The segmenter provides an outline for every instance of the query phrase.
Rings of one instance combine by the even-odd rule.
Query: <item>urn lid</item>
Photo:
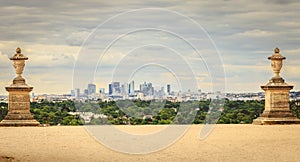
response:
[[[28,57],[25,56],[21,53],[21,49],[19,47],[16,49],[16,53],[12,58],[11,56],[10,60],[28,60]]]
[[[284,57],[278,52],[280,52],[279,48],[276,47],[274,50],[274,54],[271,56],[267,58],[270,60],[283,60],[287,58],[285,57]]]

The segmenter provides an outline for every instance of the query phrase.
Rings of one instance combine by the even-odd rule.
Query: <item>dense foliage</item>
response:
[[[40,103],[31,103],[31,108],[30,110],[36,120],[42,124],[59,125],[57,124],[66,125],[83,125],[84,121],[77,115],[71,115],[67,113],[69,112],[73,112],[75,111],[74,102],[71,101],[55,102],[44,101]]]
[[[176,103],[167,101],[146,101],[138,100],[132,101],[126,100],[121,102],[117,101],[104,102],[100,101],[86,102],[75,102],[71,101],[55,102],[44,101],[40,103],[31,103],[31,112],[36,120],[37,120],[42,124],[59,125],[57,124],[66,125],[83,125],[84,123],[83,119],[81,119],[79,115],[72,115],[68,113],[77,111],[84,112],[92,112],[95,114],[103,114],[107,117],[96,117],[92,116],[89,124],[129,124],[133,125],[146,124],[195,124],[205,123],[206,121],[215,122],[222,124],[240,124],[244,123],[247,124],[252,123],[253,119],[257,118],[262,112],[264,108],[264,101],[233,101],[225,100],[225,104],[214,102],[210,100]],[[7,113],[7,103],[0,103],[0,121],[4,118]],[[291,101],[291,111],[300,118],[300,113],[294,101]]]
[[[93,118],[91,122],[93,124],[105,123],[118,124],[131,124],[135,125],[142,124],[168,124],[172,123],[177,124],[196,124],[205,123],[207,119],[210,122],[215,122],[223,124],[229,124],[252,123],[253,119],[257,118],[264,108],[264,101],[232,101],[226,100],[224,106],[220,103],[213,102],[210,100],[185,102],[181,103],[177,102],[175,103],[168,101],[162,104],[152,101],[146,101],[136,100],[134,101],[130,101],[114,102],[116,101],[107,102],[89,103],[91,102],[81,103],[77,103],[76,105],[77,110],[83,112],[92,112],[98,114],[104,114],[109,117],[106,119],[101,119]],[[165,105],[162,108],[161,105]]]
[[[60,125],[83,125],[84,123],[82,119],[77,115],[71,115],[67,113],[70,112],[75,111],[74,107],[74,103],[72,101],[56,102],[57,103],[46,101],[44,101],[40,103],[31,103],[31,108],[30,110],[36,120],[40,122],[41,124]],[[0,121],[4,118],[7,113],[7,103],[1,103],[0,108]]]
[[[6,115],[8,111],[7,107],[7,103],[0,103],[0,120],[4,119],[4,118]]]
[[[231,124],[248,123],[252,123],[253,119],[257,118],[263,111],[264,109],[264,101],[227,101],[224,106],[224,110],[218,122],[218,123]]]
[[[297,106],[296,103],[296,101],[291,101],[290,103],[290,107],[291,111],[296,117],[300,118],[300,105]]]

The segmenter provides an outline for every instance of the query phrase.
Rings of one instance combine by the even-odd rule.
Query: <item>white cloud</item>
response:
[[[257,29],[253,29],[255,30],[244,31],[246,32],[237,33],[236,36],[241,37],[250,37],[252,38],[265,37],[273,36],[274,34],[273,32]]]
[[[300,26],[300,22],[290,21],[282,21],[275,23],[280,26],[291,28],[299,28]]]
[[[282,71],[281,73],[288,78],[300,80],[299,77],[300,79],[300,74],[299,72],[300,66],[299,64],[297,65],[292,66],[294,65],[284,66],[283,67]]]
[[[290,54],[295,54],[299,55],[300,53],[300,48],[296,49],[284,50],[285,53]]]
[[[3,51],[0,51],[0,58],[1,62],[0,66],[3,66],[1,67],[9,65],[10,61],[9,62],[9,57],[6,55],[1,52]]]

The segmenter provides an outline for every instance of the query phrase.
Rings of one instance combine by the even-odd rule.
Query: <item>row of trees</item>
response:
[[[54,102],[44,101],[40,103],[31,103],[31,108],[30,110],[36,120],[40,122],[41,124],[60,125],[83,125],[84,121],[77,115],[71,115],[67,112],[75,112],[76,110],[74,104],[74,102],[70,101],[58,102]]]
[[[126,100],[124,101],[117,101],[92,103],[88,102],[75,104],[78,111],[85,112],[91,112],[99,114],[105,114],[108,118],[105,119],[93,118],[91,122],[93,124],[107,123],[116,124],[131,124],[135,125],[144,124],[198,124],[209,122],[212,123],[233,124],[250,123],[261,114],[264,108],[264,101],[233,101],[225,100],[224,102],[207,100],[202,101],[178,102],[174,103],[169,101],[144,101],[138,100],[132,101]]]
[[[107,118],[97,118],[93,116],[89,124],[129,124],[133,125],[148,124],[199,124],[209,122],[214,122],[222,124],[247,124],[252,123],[253,119],[257,118],[261,114],[264,109],[264,101],[233,101],[225,100],[224,102],[207,100],[201,101],[181,102],[183,103],[178,102],[174,103],[169,101],[147,101],[137,100],[133,101],[129,100],[124,101],[96,102],[75,102],[71,101],[55,102],[44,101],[40,103],[31,103],[31,112],[36,120],[37,120],[42,124],[59,125],[57,124],[66,125],[83,125],[84,121],[77,115],[72,115],[68,113],[77,111],[84,112],[92,112],[96,114],[105,114]],[[7,113],[7,103],[0,103],[0,121],[4,118]],[[300,115],[294,101],[291,101],[291,109],[294,114]]]
[[[30,110],[35,119],[41,123],[41,124],[60,125],[83,125],[84,121],[77,115],[71,115],[67,112],[73,112],[75,111],[74,102],[71,101],[57,102],[56,103],[47,101],[44,101],[40,103],[31,103],[31,108]],[[0,103],[0,120],[1,120],[6,116],[7,112],[7,103]]]

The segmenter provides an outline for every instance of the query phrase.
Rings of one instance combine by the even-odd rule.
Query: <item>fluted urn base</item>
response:
[[[39,122],[35,120],[30,112],[30,98],[29,93],[33,88],[34,87],[30,87],[25,84],[13,84],[9,87],[6,87],[6,89],[9,93],[8,112],[4,119],[0,122],[0,126],[39,126],[40,124]]]

